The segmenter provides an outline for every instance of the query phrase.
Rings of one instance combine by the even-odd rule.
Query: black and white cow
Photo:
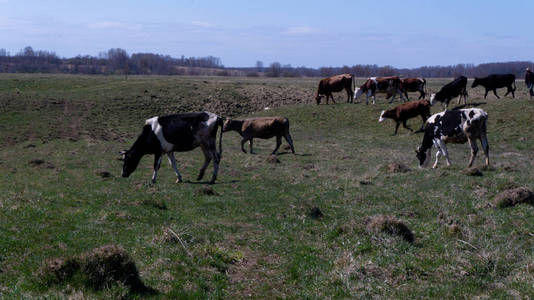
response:
[[[471,156],[468,167],[471,167],[478,152],[478,147],[476,141],[479,138],[486,158],[486,165],[489,165],[489,147],[487,139],[487,113],[481,109],[475,108],[466,109],[448,110],[433,115],[427,120],[422,145],[417,148],[416,152],[420,167],[424,166],[426,161],[430,156],[430,151],[433,145],[437,147],[436,160],[432,168],[437,168],[439,156],[444,154],[448,166],[451,165],[445,143],[464,143],[469,142],[471,149]]]
[[[213,113],[207,112],[190,113],[178,114],[151,118],[146,121],[141,134],[130,149],[120,152],[123,156],[123,167],[122,176],[127,177],[136,169],[142,156],[149,154],[154,154],[154,170],[151,182],[155,183],[161,160],[163,154],[167,154],[169,162],[172,166],[177,176],[177,183],[183,180],[176,166],[176,161],[173,152],[184,152],[192,150],[200,146],[204,154],[205,161],[196,180],[202,180],[205,170],[212,159],[214,162],[214,168],[212,177],[209,183],[214,183],[217,177],[222,150],[222,129],[223,123],[222,118]],[[219,143],[219,152],[216,151],[216,138],[217,132],[219,125],[221,128]]]
[[[360,87],[355,88],[354,95],[354,100],[356,100],[365,93],[366,97],[366,104],[370,103],[369,102],[369,97],[373,97],[373,103],[375,105],[376,93],[386,93],[386,99],[390,99],[389,103],[393,102],[397,94],[399,94],[404,103],[407,99],[405,99],[403,94],[405,93],[402,87],[402,82],[398,76],[391,76],[389,77],[371,77],[366,80]]]

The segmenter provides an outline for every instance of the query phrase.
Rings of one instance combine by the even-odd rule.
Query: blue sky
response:
[[[254,65],[257,60],[263,61],[266,66],[275,61],[285,64],[314,67],[362,64],[391,65],[397,67],[410,67],[521,60],[534,60],[534,36],[531,32],[534,12],[534,1],[520,0],[496,1],[467,0],[429,1],[404,0],[400,1],[293,1],[289,0],[253,1],[154,0],[150,1],[100,0],[85,1],[35,0],[0,0],[0,46],[14,54],[29,44],[35,49],[55,51],[61,57],[70,57],[80,54],[96,55],[111,48],[124,48],[128,53],[149,52],[177,56],[217,56],[225,66],[245,67]]]

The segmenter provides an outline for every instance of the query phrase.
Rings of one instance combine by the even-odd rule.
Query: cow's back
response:
[[[284,131],[288,127],[289,123],[288,119],[283,117],[260,117],[254,118],[245,119],[242,126],[242,131],[244,135],[249,135],[264,139],[270,138]]]
[[[201,122],[206,120],[210,117],[203,113],[193,113],[189,114],[181,114],[158,117],[157,122],[161,128],[157,128],[157,125],[152,127],[156,127],[156,135],[158,135],[157,130],[161,131],[165,141],[173,145],[173,151],[188,151],[196,148],[198,144],[195,139],[195,132],[200,126]]]

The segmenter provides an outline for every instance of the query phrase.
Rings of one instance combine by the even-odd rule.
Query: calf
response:
[[[512,98],[516,98],[514,94],[516,88],[515,81],[515,74],[494,74],[483,78],[479,78],[475,77],[472,87],[473,89],[479,85],[485,87],[485,92],[484,99],[490,90],[492,90],[495,96],[499,99],[500,97],[497,95],[496,90],[498,88],[507,87],[507,91],[504,96],[508,95],[510,93],[512,94]]]
[[[406,123],[408,119],[420,116],[423,120],[421,127],[422,132],[424,125],[426,121],[430,116],[430,102],[427,100],[419,100],[417,101],[412,101],[401,104],[392,109],[382,111],[381,116],[380,114],[379,122],[383,122],[387,118],[393,119],[396,123],[394,135],[396,135],[400,124],[402,122],[404,128],[413,131],[411,128],[407,127]]]
[[[423,99],[425,98],[426,94],[426,80],[423,78],[406,78],[401,80],[403,92],[407,100],[408,96],[407,92],[419,92],[420,96],[419,96],[418,100]]]
[[[250,144],[250,153],[253,153],[253,138],[269,139],[276,136],[276,146],[272,153],[275,154],[280,146],[282,135],[290,146],[292,153],[295,154],[293,143],[289,130],[289,122],[287,118],[281,117],[260,117],[258,118],[251,118],[243,120],[231,120],[229,119],[225,121],[222,131],[224,132],[232,130],[238,132],[243,138],[241,142],[241,150],[245,153],[244,145],[247,140]]]
[[[429,156],[432,145],[435,145],[437,149],[436,158],[433,168],[437,167],[440,154],[444,155],[448,166],[451,165],[445,143],[464,143],[469,142],[471,149],[471,156],[468,167],[471,167],[479,149],[475,140],[479,138],[486,158],[486,165],[489,165],[489,148],[486,131],[487,131],[487,113],[481,109],[475,108],[468,109],[448,110],[433,115],[427,120],[422,145],[417,148],[416,153],[419,162],[419,166],[422,167]]]
[[[315,98],[317,105],[319,105],[324,94],[326,97],[326,101],[327,105],[330,97],[335,105],[335,101],[332,92],[340,92],[343,90],[345,90],[347,94],[347,103],[352,102],[353,93],[352,90],[353,76],[350,74],[342,74],[322,79],[319,83]]]
[[[529,91],[530,97],[531,99],[534,95],[534,74],[528,67],[526,70],[525,79],[525,83]]]
[[[214,168],[212,177],[209,183],[213,184],[217,177],[222,151],[222,119],[215,114],[208,112],[192,113],[178,114],[159,117],[154,117],[146,121],[141,134],[130,149],[120,152],[123,156],[123,167],[122,176],[127,177],[136,169],[142,156],[149,154],[154,154],[154,161],[152,183],[156,182],[157,173],[159,169],[162,155],[167,154],[169,162],[172,166],[177,177],[177,183],[183,180],[176,166],[176,161],[173,152],[183,152],[192,150],[200,146],[204,154],[205,160],[203,165],[200,170],[197,180],[201,180],[207,167],[212,159],[214,162]],[[219,152],[216,151],[216,138],[217,132],[219,125],[221,129],[219,140]]]
[[[433,105],[437,101],[444,103],[445,108],[447,109],[449,102],[455,97],[459,96],[458,101],[458,105],[460,102],[462,97],[464,97],[464,103],[467,104],[467,96],[468,96],[466,88],[467,84],[467,78],[464,76],[460,76],[444,86],[440,90],[440,91],[434,94],[431,94],[430,100],[430,104]]]
[[[401,99],[405,101],[403,94],[401,79],[397,76],[392,76],[390,77],[372,77],[367,79],[365,83],[358,88],[355,89],[354,96],[354,100],[358,99],[362,94],[366,93],[366,104],[368,104],[369,97],[372,96],[373,98],[373,104],[375,104],[375,96],[377,92],[382,93],[386,93],[386,99],[392,97],[389,103],[393,102],[397,94],[400,94]]]

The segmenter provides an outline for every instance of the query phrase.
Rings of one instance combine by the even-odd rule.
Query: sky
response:
[[[534,12],[534,0],[485,1],[479,0],[453,0],[353,1],[331,0],[326,1],[274,0],[213,1],[201,0],[153,0],[149,1],[119,0],[64,1],[58,0],[0,0],[0,47],[14,55],[26,46],[32,46],[34,50],[52,51],[61,57],[72,57],[78,55],[96,55],[111,48],[123,48],[129,53],[149,52],[179,57],[183,55],[187,57],[214,56],[220,58],[226,67],[251,67],[261,60],[265,66],[277,61],[284,65],[315,67],[366,64],[389,65],[401,68],[468,63],[474,64],[522,60],[534,60],[534,36],[531,32]]]

